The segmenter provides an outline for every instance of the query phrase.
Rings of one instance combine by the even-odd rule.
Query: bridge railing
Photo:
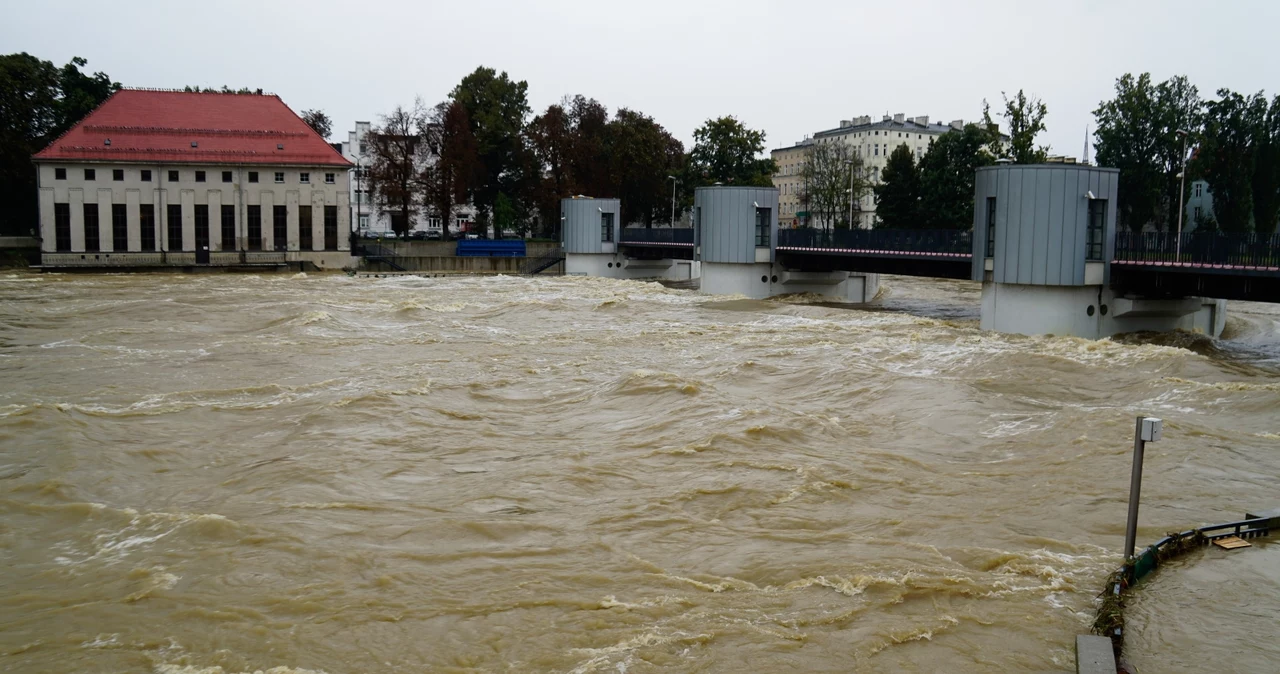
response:
[[[972,255],[972,232],[961,230],[835,229],[796,228],[778,230],[778,247],[816,248],[832,248],[845,250],[874,252],[878,251],[938,254]]]
[[[1253,233],[1226,234],[1216,233],[1183,233],[1180,240],[1177,233],[1120,231],[1116,233],[1114,260],[1118,262],[1172,265],[1202,265],[1250,268],[1280,268],[1280,234],[1260,235]]]
[[[621,243],[670,244],[692,245],[694,241],[694,230],[690,228],[647,228],[629,227],[622,230],[620,239]]]

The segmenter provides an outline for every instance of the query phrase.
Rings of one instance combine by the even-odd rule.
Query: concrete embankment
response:
[[[40,240],[33,237],[22,237],[0,236],[0,268],[25,267],[39,263],[40,255]]]

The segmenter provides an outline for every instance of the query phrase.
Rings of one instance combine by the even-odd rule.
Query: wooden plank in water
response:
[[[1250,543],[1236,536],[1229,536],[1224,538],[1214,539],[1213,544],[1224,549],[1230,550],[1248,547],[1252,547]]]

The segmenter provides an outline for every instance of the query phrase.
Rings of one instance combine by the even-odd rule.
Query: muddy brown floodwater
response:
[[[1141,542],[1193,525],[1238,519],[1246,510],[1280,506],[1280,305],[1234,304],[1225,340],[1183,334],[1103,340],[999,335],[978,330],[975,284],[889,278],[887,297],[869,311],[810,303],[717,298],[643,283],[580,278],[359,279],[342,276],[42,276],[18,273],[0,279],[0,669],[15,672],[584,672],[1072,672],[1074,635],[1087,631],[1102,578],[1120,561],[1133,421],[1141,413],[1165,418],[1165,439],[1147,450]],[[1276,662],[1259,642],[1271,632],[1280,599],[1277,557],[1264,539],[1256,549],[1161,573],[1137,600],[1134,650],[1182,647],[1186,671],[1222,668],[1223,642],[1245,663]],[[1137,653],[1149,672],[1162,670],[1160,653]]]

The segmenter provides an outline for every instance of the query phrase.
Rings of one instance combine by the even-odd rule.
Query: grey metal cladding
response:
[[[564,198],[562,202],[561,214],[564,219],[562,223],[562,239],[566,253],[602,253],[601,218],[602,213],[614,213],[614,241],[620,239],[620,201],[616,199],[594,198]]]
[[[755,210],[757,206],[771,209],[770,251],[772,257],[777,235],[778,203],[779,189],[770,187],[711,186],[696,188],[695,193],[695,209],[701,208],[701,259],[706,262],[721,263],[755,263]]]
[[[1104,245],[1104,263],[1113,258],[1116,220],[1117,169],[1053,164],[1049,165],[1001,165],[979,169],[975,182],[974,257],[985,255],[985,198],[997,198],[996,245],[992,276],[994,282],[1039,285],[1084,285],[1089,200],[1087,194],[1092,191],[1094,198],[1107,200]],[[972,270],[975,281],[982,278],[982,260],[976,258]]]

